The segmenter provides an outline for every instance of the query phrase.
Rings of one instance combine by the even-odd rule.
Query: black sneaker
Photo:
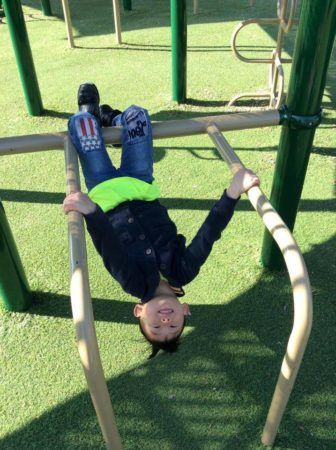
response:
[[[104,104],[99,107],[99,110],[100,120],[103,127],[107,127],[111,126],[112,122],[112,121],[117,115],[121,114],[121,111],[114,109],[108,105]]]
[[[100,98],[98,90],[96,86],[92,82],[88,82],[80,85],[78,90],[77,99],[79,111],[88,112],[94,115],[99,120],[99,106]]]

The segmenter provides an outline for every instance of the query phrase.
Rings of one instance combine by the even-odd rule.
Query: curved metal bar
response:
[[[271,95],[269,91],[265,91],[263,92],[248,92],[236,95],[229,101],[228,106],[233,106],[239,99],[244,98],[271,98]]]
[[[82,365],[93,403],[107,448],[111,450],[122,450],[121,443],[101,363],[95,330],[88,276],[85,237],[82,214],[73,211],[68,214],[68,224],[71,276],[70,288],[72,313],[76,331],[78,348]],[[77,154],[68,136],[64,141],[66,168],[67,194],[80,191]]]
[[[262,436],[262,442],[266,445],[273,445],[277,431],[279,426],[295,381],[307,343],[311,329],[313,313],[312,294],[307,268],[300,250],[287,226],[272,206],[267,198],[258,187],[253,187],[247,192],[248,198],[277,243],[281,251],[285,261],[293,291],[294,309],[294,319],[292,331],[288,341],[286,353],[283,361],[271,404],[267,417]],[[235,172],[244,166],[218,128],[213,124],[209,124],[207,130],[210,137],[224,160],[228,165],[232,172]]]
[[[272,63],[272,58],[248,58],[241,55],[237,48],[236,40],[239,32],[245,27],[252,24],[265,25],[272,24],[279,25],[280,21],[278,18],[263,18],[261,19],[250,19],[243,21],[237,26],[232,35],[231,40],[231,47],[233,52],[238,59],[244,62],[249,63],[265,63],[269,64]]]

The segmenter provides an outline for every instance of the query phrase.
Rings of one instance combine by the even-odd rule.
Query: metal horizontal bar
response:
[[[224,131],[239,130],[279,125],[280,121],[280,113],[276,110],[270,110],[268,111],[260,111],[201,117],[190,119],[165,121],[165,122],[153,122],[153,138],[158,139],[178,137],[192,135],[207,133],[207,127],[210,123],[214,123],[220,131]],[[59,132],[57,133],[37,134],[0,138],[0,156],[23,153],[52,150],[63,149],[67,132]],[[120,143],[121,135],[121,127],[103,128],[103,135],[106,143]]]

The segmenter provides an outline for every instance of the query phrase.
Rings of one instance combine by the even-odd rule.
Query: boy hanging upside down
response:
[[[145,109],[134,105],[121,112],[106,105],[99,106],[99,92],[93,83],[86,83],[79,86],[78,99],[79,112],[70,118],[68,125],[70,135],[79,157],[88,193],[77,192],[67,196],[63,202],[64,213],[74,210],[83,214],[92,240],[108,271],[127,293],[141,300],[132,311],[138,319],[141,332],[152,345],[152,358],[161,349],[170,352],[176,351],[185,323],[185,316],[190,314],[188,303],[180,303],[178,298],[184,295],[183,287],[194,279],[209,255],[215,242],[230,220],[240,195],[259,183],[259,179],[252,171],[243,169],[236,173],[230,185],[213,207],[191,243],[187,247],[185,237],[177,232],[176,226],[169,217],[166,209],[159,201],[159,188],[153,176],[153,147],[150,117]],[[114,167],[107,153],[102,135],[101,126],[122,126],[122,152],[120,168]]]

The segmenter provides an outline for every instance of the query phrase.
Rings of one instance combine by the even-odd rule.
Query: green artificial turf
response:
[[[196,279],[185,288],[192,312],[178,353],[146,360],[149,353],[131,313],[134,300],[126,295],[105,270],[91,243],[87,241],[91,290],[98,340],[105,374],[124,448],[130,450],[260,449],[260,437],[292,324],[292,298],[287,273],[263,271],[259,261],[264,229],[260,220],[245,198],[239,202],[235,216]],[[179,119],[236,111],[245,111],[265,104],[247,99],[234,109],[226,105],[235,93],[266,88],[268,69],[265,65],[247,65],[235,59],[230,49],[230,36],[238,21],[252,17],[271,17],[275,15],[276,1],[258,2],[250,8],[247,0],[201,1],[199,15],[192,15],[192,1],[188,2],[188,104],[177,105],[171,101],[171,73],[169,1],[134,0],[132,12],[122,12],[123,46],[115,45],[111,1],[74,0],[70,2],[76,49],[68,49],[60,1],[51,1],[54,17],[43,17],[38,0],[23,1],[23,9],[46,115],[31,118],[27,113],[5,18],[0,25],[0,137],[66,130],[67,118],[76,110],[76,92],[80,83],[91,79],[99,87],[102,101],[120,109],[133,103],[145,106],[155,120]],[[34,305],[25,313],[0,312],[0,419],[1,449],[104,449],[104,444],[79,361],[70,309],[67,228],[61,206],[65,191],[64,158],[62,151],[6,156],[0,158],[0,194],[34,297]],[[335,338],[335,116],[336,60],[333,53],[323,102],[325,117],[316,133],[294,233],[307,263],[314,294],[314,322],[310,341],[275,443],[275,449],[336,449]],[[163,200],[180,231],[190,240],[230,179],[230,174],[206,135],[155,141],[155,173],[161,188]],[[264,192],[270,194],[280,128],[227,132],[226,137],[245,163],[259,174]],[[276,40],[276,28],[255,26],[245,30],[240,41],[247,55],[269,56]],[[284,54],[292,55],[295,32],[285,38]],[[110,154],[116,163],[120,157],[119,149],[111,149]],[[287,83],[290,69],[287,64],[285,71]]]

